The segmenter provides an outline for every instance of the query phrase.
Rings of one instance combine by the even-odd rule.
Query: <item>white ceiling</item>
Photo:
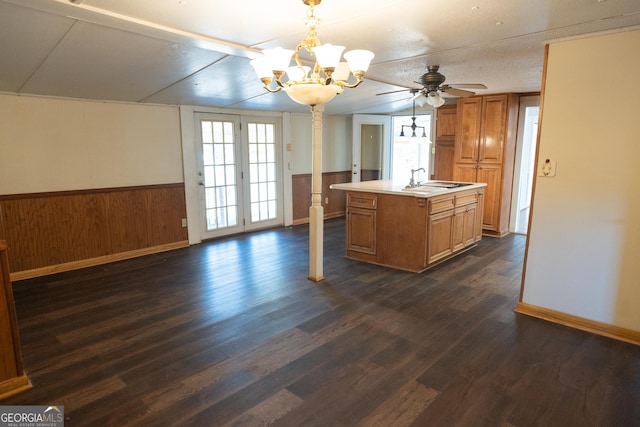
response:
[[[299,112],[308,111],[308,107],[295,104],[283,93],[266,93],[248,62],[263,48],[279,46],[294,48],[305,35],[304,19],[307,8],[301,0],[76,0],[75,4],[68,0],[0,0],[0,92],[133,102]],[[438,65],[449,83],[484,83],[488,88],[477,93],[533,92],[540,91],[545,41],[613,29],[640,25],[640,0],[323,0],[315,14],[323,20],[317,32],[322,42],[345,45],[347,50],[361,48],[373,51],[376,55],[362,85],[355,89],[348,89],[325,106],[328,114],[387,113],[406,109],[410,105],[408,93],[375,96],[379,93],[412,87],[428,65]],[[607,71],[605,63],[602,70],[594,70],[594,75]]]

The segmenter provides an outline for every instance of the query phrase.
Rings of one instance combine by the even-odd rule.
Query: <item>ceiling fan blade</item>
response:
[[[381,93],[376,94],[376,96],[381,95],[391,94],[396,93],[408,91],[414,90],[412,89],[402,89],[400,90],[391,91],[387,92]]]
[[[474,95],[475,95],[475,93],[470,91],[460,89],[456,89],[449,87],[444,87],[440,90],[448,94],[459,97],[470,97]]]
[[[447,87],[463,88],[476,89],[487,89],[486,85],[482,84],[448,84]]]

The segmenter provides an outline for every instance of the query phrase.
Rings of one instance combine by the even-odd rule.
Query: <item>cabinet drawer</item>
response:
[[[429,214],[437,213],[448,210],[454,208],[454,201],[455,199],[453,195],[448,195],[444,196],[436,197],[429,199]]]
[[[462,193],[456,196],[455,203],[456,207],[470,204],[477,203],[477,192],[474,191],[473,193]]]
[[[347,193],[347,206],[350,207],[369,209],[376,209],[377,205],[377,195],[373,194],[361,193]]]

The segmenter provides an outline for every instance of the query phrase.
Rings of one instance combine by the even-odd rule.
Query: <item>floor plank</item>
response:
[[[477,247],[420,275],[346,259],[344,218],[325,221],[325,280],[317,283],[308,280],[308,227],[304,225],[262,231],[204,242],[195,246],[91,268],[17,282],[14,289],[26,370],[35,388],[4,400],[0,404],[65,405],[66,426],[493,426],[640,426],[640,347],[513,313],[519,294],[525,236],[484,237]]]

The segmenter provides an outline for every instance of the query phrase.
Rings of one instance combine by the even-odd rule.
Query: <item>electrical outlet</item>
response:
[[[187,220],[186,218],[182,218],[181,220],[182,226],[183,228],[187,227]]]
[[[540,163],[538,177],[556,177],[556,169],[557,161],[546,158]]]
[[[329,202],[329,201],[328,197],[325,197],[325,204],[328,204]]]

